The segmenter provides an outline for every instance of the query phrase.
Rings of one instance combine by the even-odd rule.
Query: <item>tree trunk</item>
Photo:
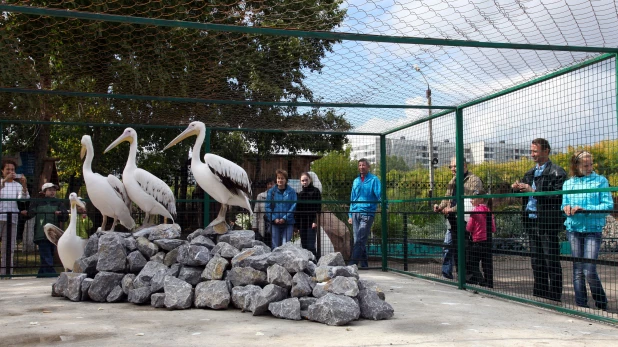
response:
[[[40,177],[43,170],[45,158],[47,157],[49,147],[50,135],[50,124],[40,124],[36,126],[37,135],[34,141],[35,169],[35,173],[33,179],[33,192],[37,192],[41,190],[42,182],[40,181]],[[52,111],[48,109],[46,101],[46,96],[39,96],[40,103],[41,121],[51,121]],[[41,89],[46,90],[51,89],[51,79],[49,75],[41,75]]]

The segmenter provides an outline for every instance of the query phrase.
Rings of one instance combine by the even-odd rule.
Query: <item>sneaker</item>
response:
[[[451,280],[454,279],[453,275],[451,274],[447,274],[449,273],[442,272],[442,275],[444,278],[451,279]]]

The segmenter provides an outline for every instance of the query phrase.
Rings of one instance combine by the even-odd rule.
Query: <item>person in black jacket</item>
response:
[[[307,172],[303,172],[300,177],[302,190],[298,195],[299,204],[297,202],[296,213],[296,217],[295,217],[298,229],[300,230],[301,242],[302,247],[312,252],[317,259],[316,248],[316,239],[317,227],[316,220],[317,214],[321,212],[321,203],[311,203],[305,202],[310,200],[319,201],[322,199],[320,190],[314,186],[311,177]]]
[[[555,301],[561,301],[563,282],[562,270],[560,262],[560,253],[559,234],[563,227],[564,218],[561,211],[562,195],[533,196],[524,196],[522,207],[524,228],[529,237],[531,258],[534,280],[533,296],[539,297]],[[542,192],[561,191],[567,175],[564,169],[549,160],[550,146],[547,140],[542,138],[532,140],[531,149],[531,156],[535,163],[535,167],[526,172],[521,182],[517,181],[511,185],[516,192]]]

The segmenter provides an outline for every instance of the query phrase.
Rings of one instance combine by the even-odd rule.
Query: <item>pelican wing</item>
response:
[[[175,198],[171,189],[167,184],[157,177],[145,170],[139,168],[135,170],[134,177],[140,186],[147,194],[151,196],[168,210],[172,216],[176,217],[176,209]]]
[[[251,183],[245,170],[238,165],[226,159],[216,155],[208,153],[204,156],[204,160],[210,170],[231,193],[244,197],[247,196],[251,196]]]
[[[59,228],[51,223],[48,223],[44,225],[43,229],[46,236],[49,241],[55,245],[57,245],[60,238],[63,235],[64,231]]]
[[[110,174],[110,175],[107,176],[107,180],[110,185],[113,189],[118,197],[122,200],[129,210],[130,212],[131,210],[131,202],[130,198],[129,198],[125,188],[124,185],[117,177]]]

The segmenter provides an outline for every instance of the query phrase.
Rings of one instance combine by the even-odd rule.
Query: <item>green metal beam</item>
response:
[[[355,108],[373,108],[396,109],[447,109],[445,108],[455,109],[451,106],[404,105],[386,104],[346,103],[337,103],[333,102],[327,103],[282,101],[272,102],[262,101],[240,100],[205,99],[199,98],[171,97],[165,97],[149,95],[119,94],[80,92],[57,90],[29,89],[23,88],[0,88],[0,92],[29,94],[95,98],[102,98],[113,99],[159,101],[183,103],[213,104],[230,105],[253,106],[318,107]]]
[[[465,238],[466,228],[464,214],[464,169],[464,156],[463,113],[463,109],[457,109],[456,112],[456,173],[456,194],[455,198],[457,203],[457,225],[451,227],[451,233],[455,232],[457,236],[457,257],[456,261],[458,262],[457,272],[458,276],[458,289],[465,289],[466,277],[466,248]]]
[[[387,183],[386,148],[386,136],[382,135],[380,138],[380,166],[381,200],[380,204],[381,208],[381,222],[382,238],[381,242],[382,260],[382,271],[387,271],[388,261],[387,262],[388,254],[388,202],[386,192],[387,188],[386,181]]]
[[[416,37],[358,34],[335,32],[309,31],[269,28],[250,26],[241,26],[158,19],[149,18],[63,10],[25,6],[0,5],[0,11],[14,12],[35,15],[112,22],[169,27],[189,28],[198,30],[230,32],[292,37],[300,37],[330,40],[362,41],[373,42],[444,46],[469,47],[504,49],[513,49],[582,52],[617,53],[618,48],[574,46],[487,42]]]
[[[47,121],[25,120],[14,120],[0,119],[0,124],[30,124],[35,125],[44,124],[62,126],[77,126],[100,127],[120,127],[124,128],[128,127],[141,128],[164,129],[177,129],[184,130],[187,125],[157,125],[122,123],[95,123],[73,122],[59,122]],[[358,132],[334,131],[324,131],[315,130],[313,131],[297,130],[263,129],[247,128],[221,127],[207,127],[210,129],[217,131],[235,131],[252,132],[275,133],[295,134],[346,135],[380,136],[382,133]]]

